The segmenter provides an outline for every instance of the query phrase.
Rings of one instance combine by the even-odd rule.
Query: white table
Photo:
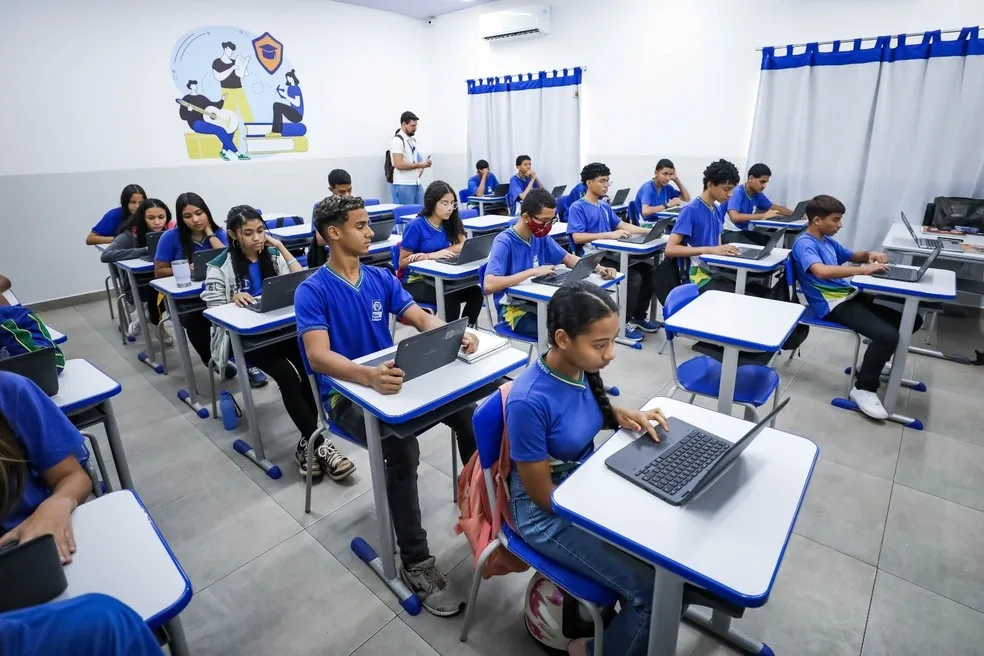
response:
[[[139,258],[116,261],[114,265],[120,270],[125,272],[129,281],[130,290],[140,326],[145,340],[146,351],[138,353],[138,360],[149,366],[158,374],[164,374],[166,369],[165,364],[156,362],[152,333],[157,332],[151,330],[146,314],[144,304],[141,300],[138,287],[138,275],[142,277],[153,276],[155,265],[153,261],[147,261]],[[165,346],[161,340],[161,352],[163,360]]]
[[[242,340],[243,336],[256,338],[281,329],[295,326],[294,305],[265,313],[254,312],[231,303],[219,306],[209,308],[204,311],[204,316],[214,324],[228,330],[233,353],[238,367],[238,380],[243,399],[243,404],[248,425],[251,444],[239,439],[234,442],[234,449],[262,468],[270,478],[277,479],[281,477],[282,473],[279,467],[266,459],[255,406],[252,398],[247,369],[247,359]],[[296,338],[296,330],[289,333],[279,332],[268,341],[261,344],[257,344],[254,348],[268,344]],[[216,363],[221,367],[223,363]]]
[[[473,278],[477,281],[478,271],[488,258],[465,264],[455,265],[442,263],[435,260],[424,260],[410,264],[408,268],[409,272],[434,278],[437,307],[437,316],[446,321],[446,313],[444,289],[444,281],[454,281],[459,282]]]
[[[469,196],[466,202],[476,204],[478,205],[479,216],[485,216],[485,211],[487,206],[492,207],[505,206],[506,202],[506,196]]]
[[[787,229],[787,235],[791,235],[799,232],[806,228],[808,224],[808,220],[805,218],[795,221],[786,221],[771,219],[753,219],[747,223],[754,228],[783,229]]]
[[[622,344],[638,349],[642,348],[641,341],[628,338],[625,333],[627,318],[628,296],[628,279],[630,264],[630,257],[652,257],[655,269],[655,255],[664,249],[669,237],[664,236],[657,239],[641,244],[632,243],[622,240],[604,239],[591,242],[591,246],[597,249],[617,253],[619,258],[619,271],[627,281],[619,287],[620,337],[616,340]],[[651,307],[650,314],[654,315]]]
[[[503,215],[481,215],[481,216],[463,220],[462,222],[465,229],[467,238],[472,238],[477,233],[484,233],[504,230],[510,226],[515,219],[511,217]]]
[[[767,602],[818,457],[818,446],[805,438],[766,427],[720,479],[683,507],[672,506],[606,468],[605,459],[635,439],[621,430],[614,434],[566,480],[553,491],[552,500],[555,511],[579,527],[622,550],[654,566],[655,574],[649,648],[650,656],[675,654],[685,581],[749,609]],[[731,441],[736,441],[753,425],[748,422],[668,398],[653,398],[644,408],[660,407],[667,416],[677,417]],[[709,615],[691,606],[684,616],[745,653],[772,654],[772,649],[730,627],[730,617],[718,612]]]
[[[398,204],[388,203],[373,205],[364,207],[365,208],[370,217],[378,218],[387,215],[392,215],[395,209],[402,206]]]
[[[735,294],[744,294],[745,290],[748,272],[763,273],[773,271],[784,266],[791,251],[783,248],[774,248],[770,253],[761,259],[756,260],[739,257],[709,254],[701,255],[700,259],[711,266],[735,270],[736,276]],[[762,250],[761,246],[741,243],[733,245],[745,249]]]
[[[935,302],[956,299],[956,277],[953,271],[929,268],[918,283],[901,282],[865,275],[852,277],[851,283],[860,290],[880,295],[898,298],[904,302],[901,321],[899,328],[899,341],[893,358],[883,404],[889,415],[888,420],[902,424],[911,429],[920,430],[924,428],[922,420],[905,416],[895,412],[903,379],[903,374],[919,303],[923,300]],[[834,399],[833,406],[857,410],[857,405],[848,399]]]
[[[66,600],[92,593],[106,594],[124,603],[141,616],[152,630],[164,625],[170,637],[169,647],[175,656],[190,654],[178,615],[192,600],[192,587],[189,579],[137,495],[133,491],[126,490],[108,494],[79,506],[72,515],[73,534],[77,547],[71,562],[63,567],[68,587],[55,601]]]
[[[486,388],[508,373],[525,366],[527,358],[525,353],[509,345],[470,365],[458,359],[445,366],[406,382],[396,395],[384,395],[368,387],[328,377],[330,386],[363,409],[378,533],[379,555],[362,538],[355,538],[352,543],[353,551],[370,566],[398,598],[402,606],[412,615],[420,613],[420,604],[415,594],[406,587],[397,572],[395,561],[395,543],[391,516],[386,489],[386,475],[380,435],[380,420],[392,425],[402,424],[431,413],[448,404],[474,393],[484,393]],[[355,360],[361,362],[372,360],[385,354],[395,353],[395,346]],[[402,439],[394,436],[387,439]]]
[[[76,418],[75,424],[83,423],[81,429],[99,422],[104,425],[108,441],[121,486],[132,490],[133,484],[126,457],[112,405],[111,398],[121,393],[122,389],[121,385],[85,359],[68,359],[59,378],[59,392],[50,398],[70,420]],[[80,416],[91,408],[99,411],[99,420],[89,421],[90,417]],[[107,479],[106,486],[111,483]]]
[[[513,299],[523,300],[535,303],[537,307],[537,315],[538,351],[541,355],[548,349],[547,312],[547,306],[551,298],[557,291],[559,287],[534,282],[530,279],[520,284],[506,289],[506,294]],[[593,273],[586,279],[603,289],[609,289],[625,281],[625,276],[621,273],[611,280],[605,280],[598,273]],[[567,267],[559,266],[557,271],[565,271]]]
[[[797,325],[806,307],[798,304],[713,290],[702,294],[664,321],[664,328],[678,334],[723,346],[722,368],[717,407],[718,412],[729,415],[732,409],[739,354],[739,350],[774,353],[778,351]]]
[[[179,389],[176,395],[179,399],[193,409],[200,418],[207,418],[210,412],[199,402],[197,385],[186,335],[180,315],[200,311],[206,306],[199,298],[205,283],[192,281],[189,287],[178,287],[176,279],[172,276],[153,280],[149,283],[152,289],[164,294],[169,313],[175,333],[173,337],[178,349],[187,384],[187,389]]]
[[[286,226],[278,228],[270,228],[268,232],[287,246],[293,246],[295,247],[303,245],[310,241],[313,231],[312,225],[305,223],[301,223],[303,224]]]
[[[611,208],[613,212],[617,214],[628,211],[629,205],[628,203],[624,203],[617,205],[612,205]]]

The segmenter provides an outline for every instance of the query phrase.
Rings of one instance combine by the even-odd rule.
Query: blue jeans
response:
[[[424,188],[420,185],[391,184],[392,202],[399,205],[423,205]]]
[[[194,122],[193,128],[196,133],[203,134],[211,134],[217,137],[220,141],[224,150],[234,153],[239,152],[233,141],[233,136],[227,132],[222,127],[208,123],[200,119]]]
[[[537,314],[534,310],[526,313],[517,321],[516,325],[513,329],[516,333],[536,339],[538,337]]]
[[[616,591],[620,599],[620,611],[604,632],[604,653],[596,656],[643,656],[647,654],[654,582],[653,568],[581,529],[553,513],[544,511],[530,499],[522,485],[519,474],[515,472],[510,475],[510,506],[516,528],[530,546],[546,556]],[[588,653],[593,654],[593,639],[588,644]]]

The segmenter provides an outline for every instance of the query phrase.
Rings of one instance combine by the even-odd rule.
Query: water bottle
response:
[[[239,425],[238,409],[235,401],[231,394],[223,389],[220,393],[219,405],[224,428],[228,431],[235,430]]]

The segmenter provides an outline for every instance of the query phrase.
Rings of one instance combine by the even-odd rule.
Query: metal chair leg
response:
[[[587,609],[592,618],[594,626],[594,643],[591,651],[595,654],[603,654],[603,640],[604,624],[600,610],[595,604],[581,600],[581,604]]]
[[[217,410],[217,400],[215,376],[216,364],[214,359],[210,359],[207,365],[209,376],[211,399],[212,417],[218,420],[219,416]],[[189,382],[189,384],[194,384],[193,382]]]
[[[104,286],[105,290],[110,313],[111,317],[111,320],[115,321],[115,317],[113,305],[112,294],[110,288],[111,277],[107,276],[104,281]]]
[[[311,502],[313,478],[314,445],[318,437],[323,435],[326,440],[328,439],[327,430],[324,426],[320,426],[310,437],[306,446],[306,456],[305,495],[305,513],[311,513]]]
[[[482,581],[484,569],[487,560],[490,556],[501,544],[497,538],[490,542],[480,555],[474,569],[471,587],[466,607],[466,611],[461,633],[458,639],[462,642],[467,641],[467,636],[474,614],[474,610],[480,585]]]
[[[113,488],[105,462],[102,456],[101,449],[95,437],[89,433],[82,432],[83,437],[88,440],[92,455],[95,459],[103,484],[106,488],[106,492],[112,492]]]
[[[689,398],[687,402],[689,404],[693,404],[696,397],[696,393],[691,393]]]
[[[126,309],[126,298],[124,294],[121,294],[116,300],[119,316],[121,320],[121,340],[123,345],[127,345],[127,337],[126,326],[128,326],[131,320],[130,319],[129,314]]]
[[[857,372],[860,355],[861,341],[861,336],[857,333],[853,333],[855,340],[855,345],[853,359],[851,365],[851,369],[846,386],[844,398],[849,398],[851,390],[852,390]]]
[[[451,447],[452,469],[453,500],[456,505],[458,501],[458,457],[457,436],[454,431],[451,431]]]
[[[777,407],[779,402],[780,396],[780,387],[777,387],[773,395],[773,412]],[[775,428],[777,417],[775,414],[770,422],[770,428]]]

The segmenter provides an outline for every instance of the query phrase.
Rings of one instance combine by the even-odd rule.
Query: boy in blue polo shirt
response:
[[[656,214],[691,200],[689,192],[676,174],[674,163],[670,159],[659,159],[655,168],[653,178],[641,186],[636,197],[636,204],[643,220],[656,221]]]
[[[725,235],[725,241],[739,240],[763,245],[768,239],[767,235],[754,233],[748,222],[756,219],[765,220],[779,216],[791,216],[792,210],[780,205],[772,203],[764,193],[772,174],[770,169],[765,163],[756,163],[749,169],[746,182],[735,189],[727,204],[727,215],[725,223],[725,230],[740,233],[740,235]]]
[[[318,373],[368,386],[383,394],[396,394],[401,390],[404,373],[391,360],[374,367],[355,364],[353,360],[394,345],[389,330],[390,313],[423,332],[443,325],[444,321],[420,309],[390,270],[361,264],[360,256],[367,253],[373,231],[361,197],[329,197],[320,202],[315,211],[316,228],[329,245],[329,261],[299,287],[295,295],[296,322],[311,368]],[[400,577],[417,593],[425,609],[438,616],[450,616],[459,613],[465,600],[454,591],[430,553],[422,523],[416,475],[420,457],[418,439],[390,437],[381,441],[387,476],[387,491],[401,558]],[[331,393],[329,413],[333,422],[363,444],[367,443],[362,409],[337,393]],[[467,462],[476,449],[472,421],[473,407],[469,407],[441,420],[455,432],[462,460]],[[461,342],[466,352],[474,352],[478,341],[468,332]]]
[[[852,251],[831,238],[840,230],[845,207],[837,198],[822,194],[810,200],[805,211],[809,223],[807,229],[795,242],[792,253],[797,279],[809,305],[817,317],[844,325],[871,340],[858,371],[850,397],[864,414],[876,419],[885,419],[888,415],[877,395],[882,371],[898,346],[901,312],[874,302],[874,296],[862,293],[847,280],[854,275],[868,275],[887,270],[887,255],[876,251]],[[921,318],[917,316],[913,330],[921,328]]]
[[[512,227],[496,236],[489,257],[484,282],[484,293],[493,295],[501,317],[513,331],[534,338],[538,337],[536,309],[534,305],[512,299],[503,291],[533,277],[550,274],[559,263],[573,269],[579,258],[563,249],[549,234],[556,215],[556,203],[550,193],[543,189],[537,189],[530,192],[523,201],[521,206],[522,216]],[[598,265],[596,271],[608,280],[617,276],[614,269]]]
[[[507,205],[510,214],[514,214],[518,207],[517,203],[525,199],[526,195],[535,188],[544,188],[543,184],[537,177],[535,173],[532,169],[531,159],[529,155],[521,155],[516,158],[517,173],[510,180],[510,185],[507,197]]]
[[[469,178],[467,187],[468,191],[468,196],[476,196],[481,197],[488,196],[492,196],[495,189],[499,184],[495,175],[490,172],[490,165],[486,160],[482,159],[476,163],[476,175]]]

